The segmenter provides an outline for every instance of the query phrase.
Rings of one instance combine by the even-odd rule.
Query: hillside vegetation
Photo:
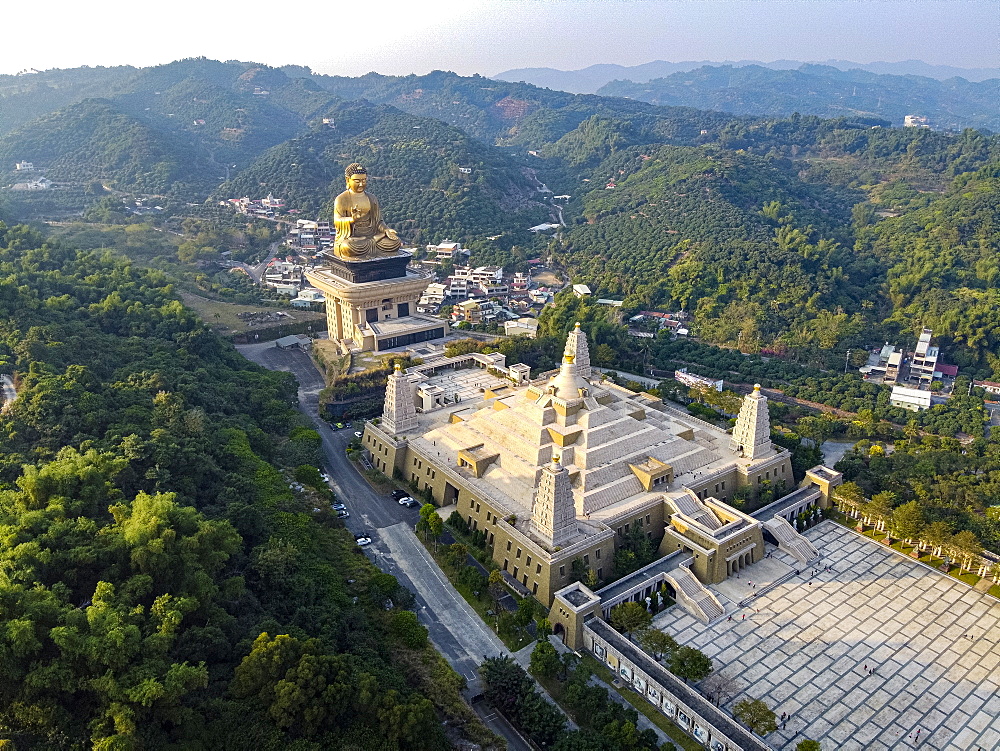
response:
[[[427,644],[427,633],[409,610],[383,608],[387,597],[403,608],[413,599],[392,576],[377,572],[329,510],[332,495],[317,471],[319,437],[293,407],[296,389],[292,377],[253,366],[180,304],[162,273],[139,270],[115,255],[48,245],[29,228],[0,226],[0,368],[15,378],[19,396],[0,417],[0,698],[0,745],[24,749],[352,749],[443,749],[451,747],[445,731],[487,743],[490,738],[458,695],[462,681]],[[293,475],[311,487],[292,489]]]
[[[548,211],[537,199],[534,185],[507,156],[436,120],[412,116],[388,106],[359,103],[342,103],[326,111],[327,124],[317,123],[309,132],[269,150],[217,192],[216,196],[256,194],[266,187],[310,215],[332,211],[332,199],[344,189],[343,169],[350,160],[363,162],[371,175],[371,190],[378,196],[385,219],[408,242],[442,241],[447,237],[497,234],[520,231],[548,217]]]
[[[540,255],[605,296],[624,297],[626,311],[658,306],[693,312],[696,332],[705,341],[753,352],[765,349],[816,363],[891,339],[909,347],[922,326],[933,325],[949,359],[979,377],[999,378],[992,308],[997,245],[995,179],[990,176],[1000,160],[1000,138],[985,130],[940,131],[890,127],[898,114],[865,106],[840,108],[837,92],[857,82],[858,97],[877,96],[888,102],[918,90],[986,97],[978,111],[988,113],[990,81],[970,84],[805,66],[794,72],[742,67],[731,71],[785,103],[800,83],[841,117],[737,115],[605,96],[581,95],[439,71],[423,76],[327,77],[293,65],[278,69],[252,64],[194,59],[146,69],[48,72],[21,84],[0,79],[0,95],[52,102],[56,90],[68,107],[0,138],[0,159],[34,159],[47,174],[101,181],[119,191],[168,193],[172,210],[218,221],[217,208],[185,208],[182,203],[275,193],[309,217],[326,211],[342,184],[342,167],[356,159],[367,163],[388,224],[399,229],[408,244],[460,239],[475,251],[473,261],[524,268],[526,259]],[[55,194],[0,194],[10,213],[52,212]],[[525,227],[561,217],[566,225],[555,237],[529,234]],[[716,86],[718,69],[677,73]],[[79,187],[74,206],[89,200]]]

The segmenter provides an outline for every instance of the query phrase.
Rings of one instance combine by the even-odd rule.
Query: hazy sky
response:
[[[321,73],[357,75],[373,70],[388,74],[424,73],[433,69],[490,75],[515,67],[550,67],[574,69],[611,61],[630,66],[654,60],[792,59],[817,60],[836,58],[862,62],[911,59],[963,67],[1000,67],[1000,2],[967,0],[353,0],[221,3],[216,0],[175,0],[163,3],[138,3],[121,0],[25,2],[6,3],[2,16],[7,33],[0,47],[0,73],[13,73],[23,69],[127,64],[152,65],[192,56],[255,61],[272,65],[303,64]]]

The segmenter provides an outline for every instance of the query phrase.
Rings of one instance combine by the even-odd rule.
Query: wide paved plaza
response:
[[[811,577],[808,569],[732,612],[732,617],[706,627],[676,606],[656,617],[655,624],[683,644],[696,647],[710,656],[729,688],[728,710],[743,697],[761,698],[779,715],[788,713],[787,725],[765,739],[777,749],[792,749],[803,737],[821,741],[824,751],[881,751],[916,748],[938,751],[994,751],[1000,747],[1000,602],[826,521],[805,533],[822,554],[818,573]],[[783,553],[772,554],[781,561],[802,568]],[[743,576],[754,577],[753,565]]]

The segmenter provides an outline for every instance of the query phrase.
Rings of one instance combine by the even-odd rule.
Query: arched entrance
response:
[[[556,623],[553,630],[553,634],[558,637],[565,643],[565,631],[564,627],[562,623]]]

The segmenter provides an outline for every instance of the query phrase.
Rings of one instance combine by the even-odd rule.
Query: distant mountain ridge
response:
[[[862,63],[840,60],[812,61],[780,60],[765,62],[757,60],[695,61],[670,62],[658,60],[634,66],[623,66],[615,64],[597,64],[582,69],[566,71],[548,67],[511,69],[490,77],[497,80],[529,83],[537,86],[580,94],[597,93],[600,88],[614,80],[625,80],[641,83],[706,66],[727,66],[740,67],[754,65],[775,70],[792,70],[811,64],[830,66],[845,71],[854,69],[882,75],[915,75],[941,80],[958,77],[974,82],[1000,77],[1000,68],[962,68],[944,65],[932,65],[919,60]]]
[[[796,70],[774,70],[759,66],[708,66],[640,83],[618,80],[603,86],[597,93],[602,96],[621,96],[663,106],[681,106],[753,116],[786,117],[796,112],[824,117],[858,116],[883,118],[901,127],[907,114],[928,117],[932,128],[945,129],[984,128],[1000,132],[1000,78],[974,83],[961,78],[940,80],[912,75],[902,76],[872,73],[859,70],[842,71],[831,66],[805,65]]]

